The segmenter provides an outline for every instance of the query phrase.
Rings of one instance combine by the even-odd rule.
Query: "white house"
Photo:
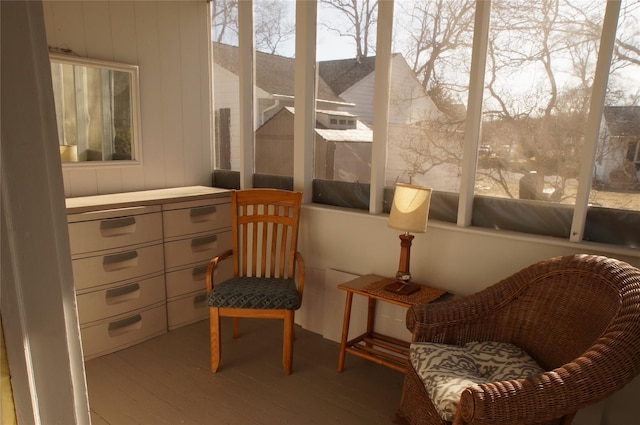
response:
[[[597,150],[597,155],[595,167],[595,183],[609,188],[627,189],[637,187],[640,183],[640,106],[606,106],[604,110]]]

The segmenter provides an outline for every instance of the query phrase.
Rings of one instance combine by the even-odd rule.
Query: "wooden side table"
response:
[[[375,307],[378,300],[408,308],[414,305],[432,301],[446,294],[446,292],[423,285],[419,291],[409,295],[396,294],[382,290],[383,286],[394,281],[394,278],[387,278],[376,275],[365,275],[337,286],[336,288],[347,291],[339,357],[337,371],[342,372],[344,368],[345,354],[349,353],[401,372],[406,372],[406,361],[408,357],[410,343],[396,338],[380,334],[374,331],[374,325]],[[368,298],[368,306],[366,332],[348,341],[353,294],[358,294]]]

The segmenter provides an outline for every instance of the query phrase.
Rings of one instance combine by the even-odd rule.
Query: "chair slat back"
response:
[[[285,278],[293,278],[295,266],[294,258],[297,248],[298,231],[300,211],[302,196],[301,192],[294,192],[272,189],[246,189],[232,192],[232,224],[234,260],[234,276],[245,276]]]

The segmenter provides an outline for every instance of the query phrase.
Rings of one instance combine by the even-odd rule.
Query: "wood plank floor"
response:
[[[240,337],[236,340],[231,339],[231,320],[222,319],[222,352],[221,365],[216,375],[209,371],[208,321],[198,322],[121,351],[85,362],[93,425],[161,424],[368,424],[388,424],[399,403],[402,386],[402,374],[347,354],[344,373],[336,373],[339,345],[297,326],[292,376],[285,376],[281,366],[282,321],[246,319],[240,321]]]

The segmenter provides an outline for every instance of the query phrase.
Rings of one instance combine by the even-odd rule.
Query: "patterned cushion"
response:
[[[508,343],[487,341],[489,342],[470,342],[463,346],[456,346],[432,343],[412,343],[410,349],[410,359],[413,367],[424,384],[428,394],[442,419],[449,422],[453,421],[461,393],[465,388],[481,383],[518,379],[543,372],[542,368],[525,352],[516,346]]]
[[[253,277],[234,277],[214,286],[213,290],[208,293],[207,298],[207,304],[212,307],[248,308],[255,309],[281,309],[294,310],[298,308],[298,294],[296,285],[294,280],[290,279],[267,278]]]

